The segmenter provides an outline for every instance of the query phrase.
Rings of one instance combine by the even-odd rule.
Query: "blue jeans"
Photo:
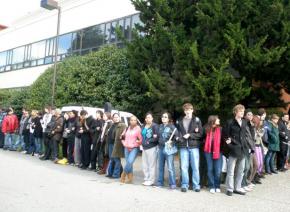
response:
[[[14,149],[15,135],[14,133],[6,133],[5,135],[4,144],[4,148],[9,149]]]
[[[15,145],[15,149],[21,148],[19,149],[23,150],[25,149],[24,136],[23,135],[19,135],[18,139],[16,141]]]
[[[189,172],[188,174],[189,165],[191,166],[192,170],[192,177],[193,189],[200,189],[200,184],[199,165],[199,148],[195,148],[191,149],[187,148],[180,148],[181,171],[182,179],[182,183],[181,187],[184,188],[188,189],[189,185]]]
[[[164,184],[164,173],[165,161],[167,162],[167,166],[169,174],[169,186],[176,186],[175,172],[174,163],[174,155],[167,155],[163,153],[164,147],[159,147],[158,156],[159,173],[158,180],[158,184],[159,186],[163,186]]]
[[[205,153],[205,156],[207,164],[207,165],[208,185],[210,189],[213,189],[220,188],[220,180],[222,167],[223,161],[221,153],[219,159],[213,159],[213,154],[211,153]]]
[[[125,156],[126,164],[124,168],[125,173],[128,174],[133,172],[133,164],[138,154],[138,150],[139,148],[135,147],[137,148],[133,148],[130,152],[127,148],[124,148],[124,152]]]
[[[35,137],[34,139],[35,153],[41,154],[42,152],[42,148],[41,144],[42,140],[41,142],[42,138],[37,138]]]
[[[31,153],[35,152],[36,148],[35,143],[35,138],[33,134],[31,133],[30,132],[29,141],[29,142],[27,154],[31,154]]]
[[[273,171],[275,171],[274,166],[274,160],[276,153],[275,151],[269,150],[268,151],[265,157],[265,171],[269,173]]]
[[[121,167],[121,162],[120,158],[115,158],[111,157],[113,150],[114,144],[109,144],[109,154],[110,160],[108,168],[108,175],[113,177],[114,178],[118,178],[120,177]]]

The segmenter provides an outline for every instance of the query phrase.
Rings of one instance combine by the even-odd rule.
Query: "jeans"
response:
[[[133,172],[133,164],[138,154],[138,152],[139,148],[137,147],[130,150],[132,151],[129,151],[128,148],[124,148],[124,152],[125,156],[126,164],[124,168],[125,173],[128,174]]]
[[[233,192],[235,190],[240,191],[243,178],[244,174],[245,162],[245,157],[241,158],[237,158],[230,156],[229,155],[228,162],[227,172],[226,183],[227,191]]]
[[[121,169],[121,162],[120,158],[113,158],[111,157],[113,150],[114,144],[109,144],[109,154],[110,160],[108,170],[108,175],[113,177],[114,178],[118,178],[120,177]]]
[[[242,187],[248,186],[249,183],[247,179],[248,179],[248,177],[251,167],[251,155],[249,154],[248,153],[245,157],[245,161],[244,174],[242,182]]]
[[[217,159],[213,159],[213,154],[211,153],[205,153],[205,156],[207,164],[207,165],[208,185],[210,189],[215,189],[220,188],[220,181],[222,166],[223,163],[222,154],[219,155],[221,156]]]
[[[14,147],[15,138],[15,134],[13,133],[6,133],[5,136],[4,144],[4,148],[9,149],[13,149]]]
[[[158,156],[159,172],[158,181],[158,185],[163,186],[164,184],[164,173],[165,161],[167,162],[167,166],[169,174],[169,185],[172,186],[176,186],[176,181],[174,163],[174,155],[167,155],[163,153],[164,147],[159,147]]]
[[[35,138],[33,134],[31,133],[30,132],[29,141],[28,150],[27,154],[29,154],[34,153],[36,149],[35,142]]]
[[[265,157],[265,171],[268,173],[272,173],[270,172],[275,171],[274,164],[274,160],[276,153],[275,151],[269,150],[268,151]]]
[[[19,135],[18,139],[16,141],[14,146],[17,151],[18,147],[20,150],[24,150],[25,149],[24,136],[25,135]]]
[[[41,142],[42,138],[36,138],[35,136],[34,141],[35,149],[35,153],[40,154],[42,153],[42,148],[41,144],[42,140]]]
[[[181,170],[182,179],[182,183],[181,187],[184,188],[188,189],[189,185],[189,172],[188,174],[189,164],[192,170],[192,177],[193,189],[200,189],[200,185],[199,166],[199,148],[195,148],[191,149],[187,148],[181,148],[180,150]]]

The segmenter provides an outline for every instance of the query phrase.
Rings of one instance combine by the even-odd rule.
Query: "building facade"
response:
[[[62,61],[67,57],[74,55],[83,55],[97,50],[104,45],[111,44],[122,45],[122,41],[117,37],[116,28],[119,28],[122,33],[124,38],[130,41],[133,37],[133,31],[136,23],[140,23],[139,15],[129,0],[64,0],[59,2],[61,9],[61,16],[58,52],[58,61]],[[0,32],[0,89],[11,88],[16,88],[30,86],[44,71],[54,63],[54,52],[56,40],[57,11],[50,11],[40,8],[39,10],[19,20],[12,26]]]

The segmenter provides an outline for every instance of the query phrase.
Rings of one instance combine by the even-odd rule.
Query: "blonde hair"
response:
[[[33,116],[33,117],[37,116],[38,112],[37,110],[32,110],[31,112],[31,116]]]
[[[244,105],[240,104],[239,104],[235,106],[234,106],[233,110],[233,114],[236,115],[238,111],[242,110],[246,110],[245,109]]]

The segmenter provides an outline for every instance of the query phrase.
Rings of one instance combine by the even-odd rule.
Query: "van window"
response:
[[[124,117],[121,117],[121,121],[126,124],[127,124]]]

